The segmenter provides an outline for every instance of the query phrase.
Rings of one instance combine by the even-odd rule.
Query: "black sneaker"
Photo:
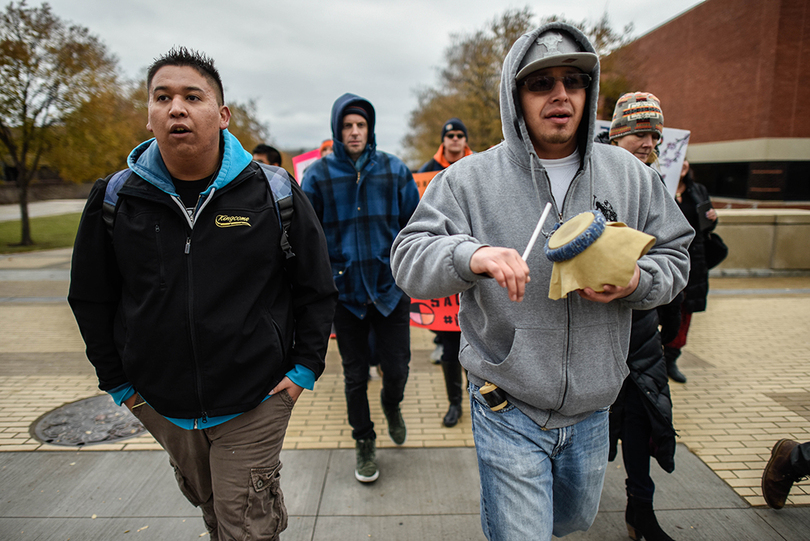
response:
[[[365,483],[370,483],[375,481],[379,477],[379,472],[376,461],[376,445],[374,439],[356,440],[356,465],[355,476],[358,481]]]
[[[383,412],[387,420],[388,426],[388,434],[393,443],[400,445],[404,444],[407,438],[407,429],[404,422],[399,405],[395,406],[394,408],[388,409],[385,404],[381,402]]]

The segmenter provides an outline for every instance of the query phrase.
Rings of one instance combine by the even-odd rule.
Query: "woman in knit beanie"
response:
[[[660,101],[654,94],[643,92],[634,92],[622,95],[616,104],[609,133],[610,143],[616,145],[629,151],[644,163],[653,165],[658,157],[656,149],[663,136],[664,119]]]
[[[653,507],[654,482],[650,476],[651,458],[655,458],[661,467],[670,474],[674,469],[675,433],[672,423],[672,404],[662,343],[671,340],[679,328],[678,300],[670,305],[649,310],[633,310],[629,352],[627,362],[630,373],[610,411],[610,442],[609,461],[617,456],[618,439],[622,441],[622,452],[627,478],[626,482],[627,502],[625,517],[629,535],[633,540],[666,541],[673,540],[658,524]],[[656,147],[663,135],[663,115],[659,101],[652,93],[634,92],[623,95],[617,102],[609,134],[610,143],[629,151],[645,164],[653,164],[657,159]]]

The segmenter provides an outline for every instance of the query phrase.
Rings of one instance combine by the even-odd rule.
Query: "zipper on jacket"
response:
[[[198,208],[196,208],[191,221],[192,227],[196,222],[197,218],[201,212],[207,205],[212,199],[216,191],[216,188],[212,188],[208,196],[203,202],[201,206],[198,199]],[[202,193],[199,197],[202,198]]]
[[[214,193],[214,189],[212,191],[201,206],[195,210],[193,218],[189,216],[184,205],[177,195],[170,198],[178,205],[186,219],[190,229],[184,248],[184,254],[186,255],[187,277],[187,293],[188,297],[187,318],[189,329],[189,336],[192,358],[195,370],[195,377],[197,385],[197,396],[202,414],[202,419],[203,423],[207,423],[207,413],[202,391],[202,377],[198,361],[198,357],[196,345],[195,324],[193,316],[193,308],[194,304],[192,283],[193,283],[192,263],[190,253],[191,238],[194,224],[197,216],[202,209],[210,200]],[[196,418],[194,422],[194,427],[199,428]]]
[[[357,179],[356,183],[359,184],[361,176],[361,174],[359,170],[357,173]]]
[[[189,251],[185,254],[189,254],[186,258],[188,286],[187,284],[188,300],[187,317],[189,328],[189,337],[193,362],[195,370],[195,375],[198,401],[202,412],[202,419],[203,423],[207,423],[207,413],[205,403],[203,397],[203,382],[200,367],[198,361],[197,343],[195,329],[195,321],[193,315],[194,300],[192,283],[193,283],[192,263]],[[186,245],[189,250],[191,238],[189,234]],[[195,426],[197,424],[195,419]]]
[[[181,210],[183,216],[185,217],[186,221],[190,228],[193,228],[193,222],[189,216],[184,204],[181,201],[178,196],[171,195],[170,197]]]

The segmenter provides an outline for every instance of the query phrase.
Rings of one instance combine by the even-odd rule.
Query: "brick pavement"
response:
[[[765,505],[760,490],[760,478],[774,442],[784,436],[804,442],[810,440],[810,336],[808,324],[810,320],[810,295],[747,295],[711,296],[707,312],[694,315],[683,359],[679,365],[688,377],[687,385],[671,384],[674,406],[674,423],[682,442],[751,505]],[[810,504],[810,484],[798,484],[791,493],[790,501],[795,504]],[[754,279],[750,285],[759,286]]]
[[[706,313],[695,314],[686,349],[679,364],[689,378],[687,385],[672,384],[676,428],[684,444],[752,506],[765,505],[759,493],[759,479],[774,441],[782,437],[810,441],[810,337],[807,332],[810,312],[810,276],[786,278],[712,278],[713,293]],[[99,394],[92,369],[83,358],[83,345],[64,297],[67,287],[66,279],[39,281],[36,272],[64,271],[68,264],[67,256],[48,254],[0,258],[0,271],[34,269],[26,279],[11,273],[12,280],[0,278],[0,451],[74,451],[78,448],[42,444],[30,436],[29,428],[38,417],[63,404]],[[432,349],[431,333],[413,328],[411,374],[402,411],[410,432],[405,447],[473,447],[467,407],[459,425],[449,430],[440,424],[447,406],[441,367],[430,364],[426,358]],[[332,449],[353,447],[345,412],[339,356],[334,341],[330,343],[326,370],[313,393],[306,392],[295,406],[284,449]],[[158,449],[151,436],[143,435],[119,443],[87,446],[80,451]],[[378,403],[379,379],[370,382],[372,416],[377,424],[380,448],[393,446],[385,436],[385,422]],[[810,504],[810,484],[798,484],[789,501],[798,505]]]

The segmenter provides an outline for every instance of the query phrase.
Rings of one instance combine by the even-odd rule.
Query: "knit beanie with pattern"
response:
[[[659,99],[654,94],[643,92],[634,92],[622,95],[617,102],[615,107],[609,134],[610,141],[634,133],[647,132],[656,132],[663,138],[664,118]]]

